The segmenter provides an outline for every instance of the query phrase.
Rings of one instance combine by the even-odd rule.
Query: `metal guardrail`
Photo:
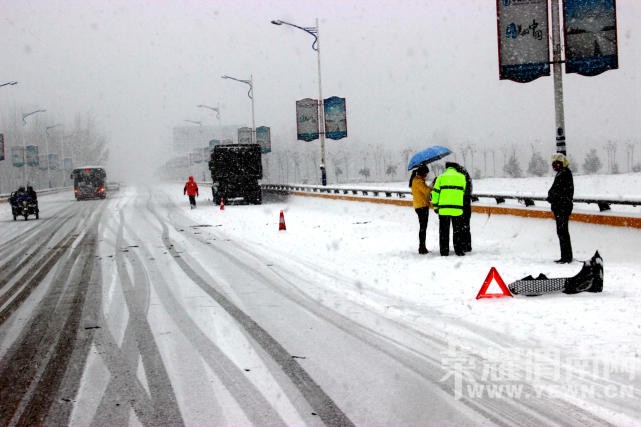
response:
[[[315,193],[333,195],[343,195],[383,198],[411,199],[411,191],[385,188],[354,188],[308,185],[270,184],[262,184],[263,191],[269,191],[287,193],[294,192]],[[542,202],[547,203],[546,196],[541,195],[478,193],[473,193],[473,202],[478,202],[482,199],[493,199],[497,205],[503,204],[508,200],[513,200],[527,207],[537,206],[535,202]],[[616,199],[595,197],[591,198],[579,197],[581,198],[574,198],[574,203],[596,204],[601,212],[611,210],[612,205],[633,206],[641,206],[641,198]]]

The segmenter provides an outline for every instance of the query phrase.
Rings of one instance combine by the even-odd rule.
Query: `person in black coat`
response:
[[[552,185],[548,192],[547,200],[551,206],[551,210],[555,218],[557,234],[559,238],[561,257],[554,262],[560,263],[570,263],[573,259],[572,246],[569,231],[569,221],[573,206],[573,197],[574,193],[573,176],[569,167],[569,162],[565,155],[561,153],[557,153],[552,156],[552,167],[556,174]]]
[[[471,204],[472,202],[472,191],[473,189],[472,180],[466,168],[457,164],[456,169],[465,176],[466,185],[463,202],[463,222],[461,232],[461,236],[464,252],[472,252],[471,235],[470,222],[472,210]]]

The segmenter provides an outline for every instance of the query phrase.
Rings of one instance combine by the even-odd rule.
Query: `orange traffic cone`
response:
[[[224,210],[225,206],[224,205],[224,200],[222,197],[220,200],[220,209],[221,211]]]
[[[286,226],[284,217],[284,213],[281,209],[280,213],[279,226],[279,231],[282,230],[286,230]]]

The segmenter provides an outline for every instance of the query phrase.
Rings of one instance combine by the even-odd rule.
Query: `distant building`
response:
[[[183,126],[175,126],[173,129],[173,151],[175,155],[184,155],[209,146],[209,141],[214,139],[219,140],[231,140],[235,142],[237,140],[238,128],[243,127],[240,125],[216,126],[210,126],[187,125]]]

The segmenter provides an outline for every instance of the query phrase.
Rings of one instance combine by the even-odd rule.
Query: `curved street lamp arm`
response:
[[[197,107],[202,108],[206,108],[216,112],[217,116],[217,119],[220,119],[220,109],[216,107],[213,107],[205,105],[199,104],[201,105],[197,105]]]
[[[312,43],[312,50],[319,51],[317,46],[318,42],[318,27],[302,27],[292,23],[282,20],[272,20],[271,23],[275,25],[286,25],[294,27],[299,29],[313,36],[315,41]]]
[[[5,82],[7,83],[0,84],[0,88],[1,87],[9,85],[15,85],[19,83],[16,81],[11,81],[9,82]]]
[[[26,125],[26,121],[25,119],[30,116],[41,112],[45,112],[48,110],[44,109],[38,109],[40,110],[36,110],[29,113],[23,113],[22,116],[22,120],[24,125]]]
[[[248,92],[248,97],[253,100],[253,85],[251,81],[250,80],[246,80],[240,79],[226,75],[224,75],[220,78],[234,80],[249,85],[250,88]]]
[[[48,131],[51,129],[62,126],[64,125],[60,123],[57,124],[53,125],[45,128],[45,132],[47,135],[47,136],[49,135]]]

